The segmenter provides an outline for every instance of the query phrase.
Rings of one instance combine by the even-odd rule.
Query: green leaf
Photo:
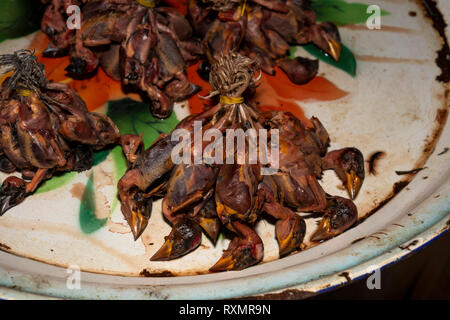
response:
[[[105,161],[111,150],[109,149],[105,149],[94,153],[94,159],[93,166],[95,166]]]
[[[40,29],[40,22],[44,7],[40,1],[20,0],[9,1],[7,0],[0,0],[0,42],[9,39],[21,37]]]
[[[118,182],[121,177],[125,174],[127,167],[126,159],[125,158],[123,154],[122,149],[120,146],[116,146],[111,152],[115,170],[115,184],[116,186]],[[111,206],[111,212],[115,212],[114,211],[118,203],[118,199],[115,195]],[[117,195],[117,189],[116,191],[116,195]]]
[[[360,3],[349,3],[343,0],[313,0],[312,5],[313,10],[316,12],[316,17],[317,21],[327,21],[332,22],[338,25],[354,24],[365,23],[368,19],[373,13],[367,13],[367,8],[371,5]],[[382,16],[390,14],[388,11],[382,10],[380,11]]]
[[[102,219],[98,219],[96,216],[95,189],[94,191],[94,175],[92,172],[85,187],[81,201],[79,212],[79,221],[81,229],[83,233],[88,234],[92,233],[98,230],[106,224],[108,219],[106,218]]]
[[[309,53],[315,57],[320,60],[336,67],[346,72],[353,77],[357,76],[356,75],[356,69],[357,65],[356,60],[353,54],[349,48],[344,45],[342,47],[340,58],[337,62],[327,54],[312,44],[307,44],[307,45],[300,46]]]
[[[67,172],[60,175],[53,176],[51,179],[47,180],[36,190],[35,194],[43,193],[51,191],[57,189],[66,185],[70,183],[70,181],[76,177],[77,173],[75,172]]]
[[[166,119],[160,119],[153,117],[149,111],[148,104],[143,102],[136,101],[129,98],[119,100],[109,101],[107,114],[117,125],[122,135],[127,134],[139,134],[143,133],[143,138],[146,149],[154,142],[161,133],[169,133],[175,128],[179,121],[176,117],[175,113],[172,113],[171,116]]]

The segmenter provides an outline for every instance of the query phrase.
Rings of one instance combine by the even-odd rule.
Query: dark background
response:
[[[406,258],[396,263],[381,270],[381,290],[368,290],[366,283],[367,277],[335,290],[310,298],[314,300],[359,299],[443,299],[450,300],[450,232],[447,231],[437,239],[416,253],[412,253]]]

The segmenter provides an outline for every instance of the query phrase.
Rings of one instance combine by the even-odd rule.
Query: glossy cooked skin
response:
[[[113,78],[122,81],[124,85],[137,88],[146,94],[151,101],[150,110],[156,117],[165,118],[170,115],[175,101],[183,100],[198,91],[198,87],[190,83],[186,75],[186,66],[197,59],[202,50],[199,42],[192,39],[192,28],[184,17],[173,8],[157,6],[159,1],[154,1],[156,8],[146,7],[133,0],[94,0],[90,1],[72,0],[51,0],[43,17],[41,27],[51,40],[49,47],[44,51],[44,55],[52,57],[70,54],[71,62],[66,70],[71,74],[84,77],[92,75],[99,65]],[[81,28],[77,30],[70,30],[60,22],[67,18],[66,9],[71,3],[81,7]]]
[[[219,60],[211,69],[211,84],[215,90],[208,97],[220,94],[229,98],[200,114],[189,116],[180,123],[176,129],[184,129],[188,143],[183,146],[171,143],[171,134],[162,136],[145,152],[139,146],[141,137],[131,136],[123,140],[124,152],[131,166],[119,182],[119,193],[124,215],[130,225],[136,240],[147,226],[149,218],[147,202],[163,196],[162,209],[165,218],[173,226],[162,247],[151,257],[152,261],[164,261],[178,258],[192,251],[201,244],[201,229],[215,242],[220,224],[226,228],[232,239],[222,256],[209,271],[241,270],[258,263],[263,259],[264,245],[254,228],[258,220],[269,215],[275,219],[275,233],[281,257],[302,249],[307,225],[298,212],[312,212],[324,215],[311,240],[322,241],[337,235],[353,225],[357,218],[357,209],[352,200],[326,194],[319,183],[323,170],[334,170],[347,188],[352,199],[357,195],[364,178],[364,158],[357,148],[346,148],[328,152],[329,138],[327,131],[317,118],[310,118],[311,126],[307,127],[290,113],[282,111],[262,112],[255,107],[237,101],[247,88],[255,88],[254,61],[237,53],[230,53]],[[243,135],[244,145],[267,149],[270,159],[278,158],[278,166],[269,175],[265,169],[273,164],[258,159],[253,163],[249,162],[251,149],[247,146],[242,153],[236,149],[228,156],[227,139],[231,129],[253,129],[257,132],[264,128],[268,138],[253,140],[250,135]],[[196,163],[191,151],[203,153],[221,137],[225,140],[224,145],[219,144],[218,162],[209,162],[204,158]],[[190,151],[188,162],[176,163],[166,155],[182,151]],[[205,134],[207,129],[216,129],[214,142],[206,139],[194,141]],[[203,131],[195,132],[195,121],[201,121]],[[270,144],[278,147],[269,149]]]
[[[336,235],[353,225],[357,217],[357,211],[352,201],[344,198],[327,196],[318,181],[324,169],[359,171],[362,158],[347,167],[341,164],[346,162],[343,155],[352,155],[355,148],[347,148],[331,152],[332,157],[327,156],[329,138],[327,132],[318,119],[312,117],[313,128],[305,128],[300,121],[288,112],[256,113],[258,118],[254,119],[263,128],[269,129],[278,128],[280,132],[280,168],[276,174],[269,176],[260,176],[260,165],[251,165],[225,164],[221,165],[191,164],[173,164],[170,158],[162,155],[170,153],[174,145],[168,143],[170,135],[161,137],[148,149],[140,154],[119,183],[119,193],[122,204],[122,209],[137,239],[147,226],[149,215],[144,219],[141,213],[146,208],[140,208],[137,199],[163,197],[162,208],[164,216],[173,227],[164,244],[151,260],[162,261],[178,258],[192,251],[200,245],[200,234],[202,229],[212,239],[216,240],[220,223],[236,235],[227,250],[211,271],[240,270],[260,262],[263,257],[263,243],[253,227],[264,211],[277,220],[275,231],[280,248],[280,257],[301,249],[306,230],[305,221],[294,212],[324,212],[324,217],[314,239],[320,241]],[[201,118],[201,114],[196,116],[192,116],[180,123],[180,127],[191,128],[193,120]],[[204,117],[205,122],[212,121],[212,117]],[[136,198],[136,192],[142,195]]]
[[[7,178],[0,189],[0,215],[13,206],[18,204],[35,191],[42,181],[51,177],[57,171],[83,171],[90,168],[93,163],[93,151],[118,142],[120,135],[119,130],[110,118],[87,110],[86,106],[76,92],[67,85],[47,82],[42,65],[38,64],[35,57],[29,51],[23,50],[15,53],[0,56],[0,65],[11,71],[12,75],[3,82],[0,89],[0,141],[1,153],[0,170],[9,173],[20,171],[25,180],[32,180],[28,182],[15,177]]]
[[[312,43],[335,59],[339,60],[341,48],[341,41],[337,27],[330,22],[316,23],[315,14],[308,6],[306,1],[289,0],[285,1],[274,0],[270,1],[255,0],[243,1],[229,2],[227,6],[215,0],[190,0],[188,4],[188,17],[192,24],[197,35],[202,41],[206,56],[211,64],[217,57],[230,51],[239,51],[257,61],[264,72],[273,75],[275,71],[274,67],[279,66],[288,76],[291,81],[296,84],[305,84],[316,76],[318,69],[318,61],[300,57],[289,59],[290,46]]]
[[[118,186],[119,198],[122,204],[121,209],[131,228],[135,239],[139,237],[145,229],[148,223],[149,215],[142,215],[142,213],[147,211],[145,205],[147,201],[151,202],[151,198],[163,196],[170,190],[167,201],[169,206],[165,212],[166,217],[172,222],[176,220],[171,218],[171,203],[178,201],[183,202],[188,198],[187,194],[181,195],[181,198],[172,199],[169,195],[181,192],[177,191],[183,186],[182,180],[177,180],[178,176],[173,177],[168,190],[168,186],[172,171],[176,168],[184,173],[185,168],[180,164],[173,163],[172,158],[172,151],[179,141],[172,141],[171,135],[162,134],[147,150],[143,150],[143,143],[140,137],[132,135],[126,136],[121,142],[125,155],[129,163],[129,167],[125,174],[119,181]],[[217,109],[213,108],[203,114],[190,116],[181,121],[174,130],[181,129],[185,129],[192,136],[194,128],[193,124],[195,120],[205,123],[213,117]],[[202,172],[200,165],[193,173],[200,171]],[[187,181],[189,178],[189,173],[186,177],[180,176]],[[185,186],[184,192],[190,189]],[[143,202],[142,199],[149,199]]]

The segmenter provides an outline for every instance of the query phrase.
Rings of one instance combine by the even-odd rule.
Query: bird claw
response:
[[[208,270],[215,272],[227,271],[236,270],[242,270],[258,263],[262,260],[262,254],[259,259],[259,254],[254,254],[263,251],[263,246],[262,242],[258,244],[254,245],[246,244],[244,239],[237,237],[236,236],[230,244],[229,248],[225,252],[216,264]]]
[[[24,200],[27,195],[26,189],[26,185],[25,181],[19,178],[13,176],[9,177],[5,180],[0,188],[0,216],[2,216],[6,211],[15,206],[19,204]]]
[[[151,199],[147,199],[146,204],[143,209],[143,211],[139,210],[135,211],[132,212],[131,219],[127,219],[128,222],[131,228],[134,238],[135,241],[139,238],[147,226],[149,221],[152,209],[152,201]]]
[[[362,178],[358,177],[355,171],[356,170],[349,170],[351,171],[345,173],[347,178],[346,183],[346,188],[352,200],[354,200],[356,197],[362,185]]]
[[[122,205],[122,211],[130,227],[134,237],[135,242],[139,238],[147,226],[151,215],[152,209],[152,199],[145,197],[141,191],[134,191],[128,194],[124,194],[119,191],[121,197]]]
[[[89,74],[94,71],[97,67],[98,63],[98,59],[96,58],[92,58],[93,61],[89,61],[80,57],[72,57],[69,64],[65,69],[68,73],[76,75],[85,75]]]
[[[324,216],[320,222],[318,227],[311,237],[311,241],[316,242],[326,240],[335,236],[338,235],[352,226],[357,221],[358,215],[357,208],[351,200],[335,196],[336,197],[329,198],[326,210]]]
[[[264,250],[262,241],[255,231],[243,224],[238,222],[234,222],[234,226],[241,235],[234,238],[227,249],[219,260],[214,266],[210,268],[210,271],[215,272],[234,270],[242,270],[258,263],[262,260]]]
[[[84,60],[80,58],[72,58],[69,65],[65,68],[65,71],[75,74],[85,74],[87,71],[87,62]]]
[[[315,44],[331,56],[335,61],[339,60],[342,48],[341,40],[340,37],[339,32],[335,24],[328,22],[324,22],[316,27],[320,28],[319,35],[320,33],[319,39],[316,39]]]
[[[129,166],[130,166],[136,161],[140,154],[142,154],[144,149],[144,145],[142,137],[142,132],[141,135],[137,136],[138,135],[130,134],[122,135],[120,139],[120,143],[124,154]]]
[[[300,216],[293,214],[286,219],[278,220],[275,227],[276,238],[279,245],[279,254],[281,258],[300,248],[304,238],[306,231],[306,225],[304,220]]]
[[[216,204],[214,198],[210,198],[205,204],[199,212],[199,216],[197,219],[198,223],[203,230],[212,242],[215,244],[217,240],[218,236],[220,232],[221,223],[217,215],[216,208]]]
[[[346,188],[352,200],[355,199],[359,192],[363,183],[365,177],[364,162],[364,158],[360,150],[353,148],[346,148],[342,149],[336,150],[327,153],[323,160],[322,166],[324,170],[329,169],[333,169]]]
[[[150,261],[166,261],[175,259],[185,255],[194,250],[200,245],[202,236],[200,227],[190,219],[185,217],[182,217],[177,220],[172,229],[171,233],[166,237],[165,242],[161,248],[151,257]]]
[[[306,225],[304,220],[287,207],[283,207],[279,202],[274,201],[274,194],[278,194],[278,191],[275,183],[266,183],[274,180],[267,178],[265,183],[263,183],[260,189],[262,195],[264,195],[267,201],[264,206],[264,210],[271,215],[277,220],[275,227],[276,238],[279,246],[279,254],[281,258],[300,248],[302,244],[306,231]]]

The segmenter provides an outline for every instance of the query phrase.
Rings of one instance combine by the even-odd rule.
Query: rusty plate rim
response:
[[[295,255],[253,267],[242,271],[170,278],[151,278],[114,276],[81,272],[82,290],[69,290],[66,285],[68,270],[3,252],[0,252],[0,296],[6,298],[28,298],[30,293],[45,296],[65,298],[104,299],[223,299],[241,297],[286,298],[286,293],[294,297],[307,297],[343,285],[349,281],[361,278],[371,272],[374,266],[381,268],[395,262],[420,249],[450,228],[450,152],[439,155],[440,151],[450,144],[450,127],[447,123],[433,153],[427,161],[428,168],[440,168],[432,173],[428,172],[429,179],[423,180],[419,172],[409,185],[409,189],[401,192],[375,214],[356,227],[337,237],[309,250],[338,247],[342,249],[314,260],[283,267],[284,263],[291,264],[302,255]],[[375,233],[367,233],[367,228],[370,224],[377,227]],[[3,262],[5,255],[9,255],[8,264]],[[388,214],[392,219],[385,221]],[[413,200],[408,206],[404,204]]]
[[[259,265],[242,271],[171,278],[155,278],[127,277],[81,272],[82,290],[70,290],[66,284],[68,275],[65,269],[0,251],[0,298],[9,299],[69,298],[84,299],[222,299],[244,297],[274,299],[304,298],[331,290],[367,276],[376,267],[382,269],[420,250],[450,229],[450,151],[444,154],[438,153],[450,145],[450,125],[446,122],[434,151],[426,162],[427,167],[435,169],[432,173],[428,172],[429,179],[423,180],[424,173],[418,172],[409,185],[386,204],[362,223],[341,235],[309,250],[334,250],[329,254],[325,254],[319,258],[303,262],[299,254]],[[369,224],[377,227],[367,228]],[[367,232],[376,229],[375,233]]]

